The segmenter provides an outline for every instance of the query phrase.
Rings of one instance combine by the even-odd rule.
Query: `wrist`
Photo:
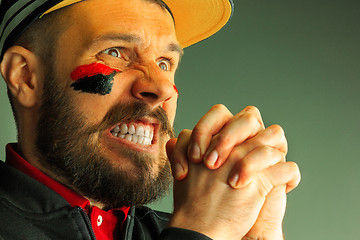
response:
[[[243,240],[284,240],[285,238],[283,233],[282,224],[274,223],[267,221],[268,222],[262,221],[258,221],[242,239]]]
[[[280,238],[264,237],[245,237],[241,239],[244,240],[283,240],[286,238],[280,237]]]
[[[241,239],[242,240],[283,240],[285,239],[283,234],[263,234],[259,235],[255,234],[251,234],[251,235],[248,234]]]

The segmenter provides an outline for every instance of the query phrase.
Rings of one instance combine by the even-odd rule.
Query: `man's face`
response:
[[[70,13],[70,26],[60,36],[55,57],[55,64],[50,71],[51,76],[44,81],[55,81],[51,86],[45,83],[45,89],[41,115],[38,127],[38,149],[47,164],[53,165],[69,185],[83,194],[109,205],[130,204],[142,204],[143,202],[130,199],[122,201],[108,200],[100,190],[111,183],[111,179],[122,181],[121,185],[129,185],[135,183],[131,190],[127,189],[120,194],[130,194],[142,185],[147,189],[151,188],[148,184],[165,185],[169,183],[159,183],[159,178],[169,179],[169,165],[166,159],[165,144],[172,134],[171,129],[175,116],[177,95],[174,79],[175,71],[180,60],[182,50],[177,42],[173,21],[170,14],[158,5],[144,0],[119,1],[109,0],[91,0],[72,5]],[[95,184],[105,178],[96,190],[82,186]],[[94,175],[85,180],[79,185],[79,180],[87,175]],[[107,191],[119,188],[115,182]],[[82,173],[78,171],[86,168]],[[48,133],[52,130],[53,134]]]

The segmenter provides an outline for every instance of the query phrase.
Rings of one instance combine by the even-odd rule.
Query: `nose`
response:
[[[132,87],[132,93],[134,97],[143,102],[154,108],[160,106],[165,102],[171,99],[175,94],[174,85],[169,77],[169,73],[167,73],[162,70],[156,65],[156,68],[145,71],[137,77]]]

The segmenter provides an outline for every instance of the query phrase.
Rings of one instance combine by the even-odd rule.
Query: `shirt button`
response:
[[[100,214],[97,219],[97,226],[100,226],[102,224],[103,220],[102,216]]]

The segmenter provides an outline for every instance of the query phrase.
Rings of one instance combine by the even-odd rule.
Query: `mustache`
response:
[[[118,123],[123,122],[128,122],[135,121],[141,118],[145,117],[149,117],[157,119],[159,121],[161,134],[162,133],[168,134],[171,138],[175,138],[175,132],[169,120],[166,112],[163,108],[159,107],[154,110],[150,109],[148,105],[139,101],[135,102],[127,103],[120,103],[113,106],[104,117],[99,125],[92,130],[97,131],[104,131],[110,127]]]

